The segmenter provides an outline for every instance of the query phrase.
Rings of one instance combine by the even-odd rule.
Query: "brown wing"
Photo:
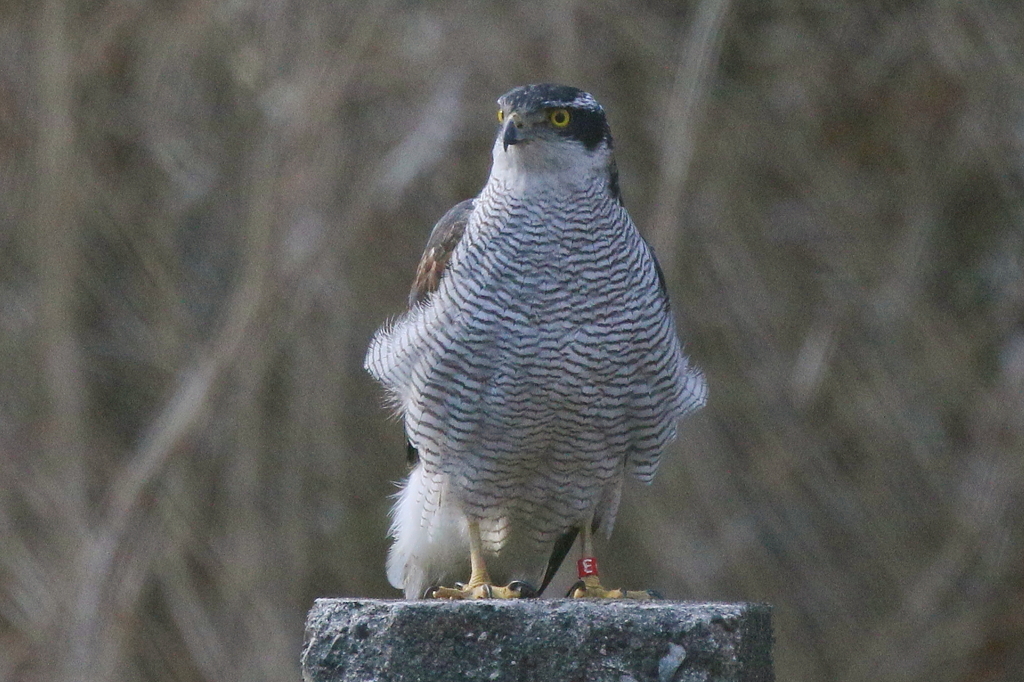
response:
[[[468,199],[454,206],[441,218],[433,228],[418,266],[409,297],[409,308],[413,307],[437,289],[451,254],[462,237],[470,214],[474,205],[474,199]]]

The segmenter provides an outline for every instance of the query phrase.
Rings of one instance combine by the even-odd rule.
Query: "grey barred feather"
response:
[[[533,578],[558,536],[596,517],[610,533],[625,471],[651,481],[665,446],[676,437],[678,419],[702,406],[706,395],[704,379],[683,354],[655,258],[610,187],[611,139],[592,149],[542,129],[526,148],[503,149],[499,132],[491,176],[476,201],[461,204],[435,228],[414,285],[410,312],[372,338],[365,366],[387,388],[403,416],[408,439],[420,457],[396,511],[389,577],[410,596],[450,570],[429,546],[440,510],[447,514],[449,531],[434,542],[459,534],[466,517],[480,522],[485,548],[497,558],[506,558],[514,577]],[[507,556],[513,545],[524,559]]]

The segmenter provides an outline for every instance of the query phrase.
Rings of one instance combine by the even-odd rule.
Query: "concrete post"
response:
[[[308,616],[301,669],[305,682],[348,682],[363,681],[400,682],[471,681],[636,682],[773,682],[771,608],[762,604],[566,600],[406,601],[318,599]]]

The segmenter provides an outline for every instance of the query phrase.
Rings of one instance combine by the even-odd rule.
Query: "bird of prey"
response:
[[[606,589],[600,584],[592,539],[595,532],[611,533],[626,472],[649,483],[665,446],[676,437],[678,420],[705,404],[705,378],[683,355],[659,264],[623,206],[605,111],[591,95],[573,87],[543,84],[517,87],[498,99],[498,128],[489,178],[478,196],[455,205],[433,228],[412,285],[408,312],[373,336],[364,365],[386,388],[404,422],[412,468],[393,509],[388,578],[410,598],[507,598],[536,595],[543,590],[579,535],[579,581],[569,593],[577,597],[642,597],[648,593]],[[468,582],[439,586],[469,573]]]

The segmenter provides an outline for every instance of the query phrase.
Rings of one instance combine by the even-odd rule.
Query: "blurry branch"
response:
[[[208,352],[191,368],[184,370],[174,393],[157,416],[135,452],[112,484],[107,518],[104,523],[103,540],[113,552],[121,541],[126,527],[144,492],[157,476],[177,445],[190,433],[203,414],[212,389],[221,373],[231,364],[265,301],[266,282],[270,273],[270,239],[273,211],[275,154],[267,140],[256,166],[258,176],[250,196],[254,198],[245,241],[247,248],[242,280],[230,301],[224,326]]]
[[[74,331],[75,289],[78,260],[78,232],[74,207],[75,196],[74,133],[71,110],[73,88],[65,0],[45,0],[40,9],[36,38],[39,44],[37,70],[39,93],[36,151],[35,232],[38,236],[37,253],[41,317],[42,371],[47,408],[45,415],[48,436],[43,443],[45,456],[43,490],[55,513],[48,524],[68,561],[48,576],[58,604],[65,599],[72,599],[79,576],[75,561],[87,527],[86,500],[84,404],[81,354]],[[82,654],[82,645],[76,638],[76,621],[68,625],[56,612],[45,612],[36,616],[54,628],[59,648]],[[70,665],[57,673],[66,676],[74,671],[74,655],[62,660]]]
[[[78,236],[74,206],[75,169],[73,164],[74,134],[71,113],[73,85],[65,22],[65,1],[48,0],[42,7],[38,30],[39,50],[38,74],[40,95],[37,152],[36,224],[42,329],[43,373],[49,405],[50,438],[47,444],[49,464],[55,468],[49,474],[59,473],[61,480],[53,486],[54,502],[62,507],[62,520],[77,526],[85,520],[85,494],[82,461],[84,430],[82,422],[83,388],[81,381],[82,362],[74,331],[75,279],[77,274]]]
[[[258,318],[266,297],[265,290],[270,271],[270,256],[276,153],[272,142],[265,137],[253,163],[255,177],[250,195],[252,201],[246,234],[246,250],[241,282],[231,298],[225,323],[208,352],[191,367],[182,371],[176,390],[153,421],[134,454],[116,475],[112,485],[107,512],[93,542],[86,550],[80,574],[82,579],[76,611],[78,627],[75,640],[80,648],[78,669],[85,669],[90,657],[107,648],[104,636],[109,634],[102,619],[111,613],[104,606],[114,588],[115,562],[122,556],[129,529],[137,519],[144,493],[154,483],[177,448],[194,430],[204,414],[217,380],[233,362],[243,341]],[[99,669],[96,661],[91,669]]]
[[[970,579],[972,568],[984,543],[990,540],[981,534],[974,538],[962,532],[949,537],[941,551],[902,595],[902,602],[885,617],[879,620],[863,648],[850,663],[840,679],[844,682],[867,682],[877,679],[878,660],[898,661],[900,668],[897,679],[917,680],[929,678],[948,654],[950,642],[968,643],[974,647],[981,635],[990,605],[982,601],[958,602],[956,595],[961,586]]]
[[[206,610],[207,602],[200,593],[184,561],[182,553],[169,553],[167,560],[157,567],[156,572],[162,588],[167,592],[170,615],[182,636],[195,664],[207,680],[225,680],[231,678],[231,665],[225,652],[229,649],[222,640],[215,625]]]
[[[415,179],[437,165],[439,161],[450,148],[457,129],[458,117],[451,114],[460,110],[465,82],[465,73],[459,70],[445,76],[436,89],[436,93],[422,109],[410,131],[402,139],[386,156],[383,163],[384,171],[379,183],[379,191],[391,208],[397,205]]]
[[[287,627],[292,611],[280,595],[292,593],[309,558],[281,555],[282,536],[302,536],[303,481],[292,474],[303,467],[289,465],[287,481],[271,480],[278,444],[264,432],[268,417],[265,392],[280,340],[278,328],[253,325],[254,321],[276,321],[284,327],[300,324],[310,302],[300,294],[310,263],[292,285],[271,259],[276,224],[287,234],[289,217],[321,202],[302,185],[292,185],[296,169],[316,168],[324,159],[324,146],[305,147],[306,136],[338,125],[337,114],[351,95],[360,68],[393,3],[388,1],[356,5],[342,45],[329,47],[330,57],[323,55],[323,44],[308,45],[293,33],[285,2],[260,31],[262,49],[271,65],[294,59],[305,66],[288,75],[270,75],[257,94],[266,122],[260,149],[248,157],[249,181],[244,193],[251,209],[240,242],[247,248],[245,273],[231,303],[224,328],[208,354],[181,379],[176,393],[150,430],[123,476],[115,484],[109,509],[111,542],[122,542],[148,487],[161,472],[177,443],[194,431],[219,380],[231,385],[231,394],[217,404],[216,422],[209,427],[234,445],[220,455],[224,473],[220,483],[225,510],[205,540],[217,569],[209,581],[195,581],[188,563],[174,554],[153,569],[163,589],[173,626],[195,666],[210,680],[232,675],[246,679],[281,679],[290,673],[297,632]],[[321,260],[353,250],[347,241],[363,234],[375,201],[382,199],[376,190],[381,173],[379,168],[350,169],[352,194],[343,205],[339,248],[325,249],[318,254]],[[332,173],[346,167],[344,155],[333,159]],[[97,566],[97,573],[114,574],[115,565]],[[271,299],[288,299],[287,307],[275,307]],[[286,528],[281,516],[300,523]],[[343,331],[351,326],[347,320],[338,325]],[[268,489],[275,491],[275,499],[268,500]]]
[[[0,575],[6,575],[17,587],[17,596],[6,596],[0,603],[0,620],[30,634],[35,638],[45,636],[46,619],[56,612],[57,596],[48,581],[51,574],[30,545],[29,540],[20,533],[16,523],[7,510],[12,508],[12,485],[0,486]],[[0,475],[4,481],[17,481],[18,485],[25,486],[25,482],[17,480],[17,473],[8,469],[10,453],[0,451]],[[3,666],[0,662],[0,679],[8,679],[4,674]]]
[[[361,58],[373,45],[372,41],[378,34],[378,30],[382,22],[388,18],[395,0],[373,0],[363,4],[352,24],[341,51],[333,62],[341,65],[333,85],[337,92],[343,92],[348,88],[363,62]]]
[[[677,266],[679,245],[684,236],[678,226],[685,187],[709,86],[718,63],[723,30],[730,5],[728,0],[704,0],[697,5],[696,14],[684,38],[685,44],[676,72],[673,88],[662,110],[668,113],[662,124],[665,135],[662,140],[661,182],[656,197],[656,208],[650,234],[656,253],[670,283]]]

